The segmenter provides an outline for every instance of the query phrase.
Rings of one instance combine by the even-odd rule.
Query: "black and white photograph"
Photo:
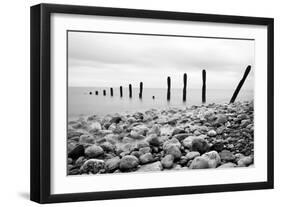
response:
[[[91,31],[67,30],[67,126],[67,175],[89,175],[119,173],[148,173],[168,171],[191,170],[222,170],[227,167],[234,170],[244,168],[254,168],[254,119],[255,40],[244,38],[189,36],[158,34],[126,33]]]
[[[274,187],[274,18],[247,14],[252,9],[245,10],[244,15],[234,15],[230,12],[197,12],[190,10],[177,11],[169,7],[165,10],[153,9],[150,4],[147,9],[136,8],[55,4],[38,4],[30,7],[30,85],[30,199],[38,203],[48,203],[150,197],[270,189]],[[194,204],[198,205],[198,197],[202,205],[217,204],[218,196],[206,196],[206,203],[202,203],[199,197],[194,196]],[[151,205],[150,199],[146,198],[148,204],[137,202],[140,206]],[[226,198],[221,203],[228,202],[232,198]],[[243,198],[242,191],[238,197]],[[164,204],[168,200],[163,198]],[[245,199],[249,198],[247,193]]]

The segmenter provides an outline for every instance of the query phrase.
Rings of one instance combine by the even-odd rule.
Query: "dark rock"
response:
[[[138,158],[132,155],[127,155],[123,157],[120,161],[119,167],[121,171],[122,170],[123,171],[130,170],[137,167],[139,163],[139,162]]]
[[[100,148],[102,147],[95,145],[91,145],[93,146],[88,147],[85,149],[85,153],[87,156],[91,158],[95,158],[99,156],[104,154],[104,152],[103,148]]]
[[[144,140],[137,143],[137,148],[139,149],[144,147],[148,147],[151,145],[146,141]]]
[[[142,153],[138,151],[134,151],[130,153],[132,154],[131,155],[135,156],[135,157],[139,158],[143,153]]]
[[[179,163],[181,166],[185,166],[187,164],[188,160],[185,156],[182,156],[179,161]]]
[[[164,151],[167,147],[167,146],[172,145],[174,145],[178,147],[179,149],[181,147],[181,143],[177,140],[179,139],[173,138],[171,139],[170,139],[164,142],[163,147]]]
[[[89,116],[87,119],[87,121],[94,121],[97,117],[97,115],[91,115],[93,116]]]
[[[107,160],[112,158],[116,156],[115,154],[107,153],[106,153],[98,158],[101,158],[99,159]]]
[[[182,141],[182,143],[184,147],[190,149],[192,145],[192,141],[195,139],[197,139],[197,136],[190,136],[186,138]]]
[[[109,142],[105,142],[101,144],[100,147],[106,152],[114,152],[115,148],[115,146]]]
[[[165,168],[169,169],[173,167],[174,160],[174,156],[169,154],[165,156],[161,161],[162,166]]]
[[[178,119],[176,118],[174,119],[168,120],[166,123],[173,126],[176,125]]]
[[[69,140],[68,140],[67,145],[67,153],[71,152],[75,147],[76,149],[77,143]]]
[[[79,139],[79,143],[83,144],[87,143],[85,144],[94,144],[95,141],[92,135],[84,134],[82,135],[81,135]]]
[[[241,120],[246,119],[248,118],[246,114],[240,114],[236,117]]]
[[[105,167],[106,171],[111,172],[112,172],[119,168],[120,158],[118,157],[114,157],[105,161]]]
[[[170,144],[166,146],[164,150],[166,154],[168,154],[173,155],[175,159],[179,159],[181,156],[181,152],[178,146],[174,144]]]
[[[68,175],[79,175],[80,173],[80,169],[76,168],[75,169],[71,169],[68,173]]]
[[[80,137],[76,136],[69,138],[70,141],[75,142],[79,142]]]
[[[223,150],[224,149],[224,145],[223,141],[216,141],[210,148],[210,150],[214,150],[219,152]]]
[[[79,157],[75,162],[75,165],[80,167],[81,166],[83,165],[86,160],[84,156]]]
[[[226,128],[222,126],[216,129],[216,133],[219,135],[223,134],[223,133],[225,129]]]
[[[132,138],[128,137],[123,137],[122,142],[125,143],[131,143],[136,141]]]
[[[240,127],[244,127],[243,128],[248,126],[250,123],[251,125],[251,123],[250,119],[245,119],[247,120],[242,120],[240,126]]]
[[[150,153],[151,152],[151,148],[149,147],[142,147],[144,148],[140,148],[139,151],[142,155],[143,154]]]
[[[185,133],[179,133],[181,134],[177,134],[172,137],[175,138],[180,141],[184,140],[185,138],[189,136],[189,134]]]
[[[131,143],[127,143],[122,145],[117,146],[116,153],[119,154],[123,152],[128,152],[128,153],[132,152],[135,148],[135,145]]]
[[[226,115],[222,114],[218,114],[217,116],[214,124],[217,125],[223,124],[227,122],[228,121],[228,117]]]
[[[221,160],[224,161],[229,162],[230,160],[230,162],[235,160],[235,157],[232,152],[231,152],[227,150],[223,150],[223,151],[219,153]]]
[[[200,153],[197,151],[192,151],[188,153],[187,153],[185,157],[186,157],[187,161],[192,160],[196,157],[200,156]]]
[[[132,137],[134,139],[140,139],[138,140],[144,139],[144,137],[141,132],[140,132],[133,130],[130,132],[130,137]]]
[[[147,135],[153,134],[157,134],[155,135],[160,136],[160,132],[161,133],[159,125],[155,124],[155,126],[154,124],[150,130],[149,128],[149,132],[148,130]]]
[[[77,137],[79,137],[84,133],[76,131],[72,131],[68,130],[67,135],[68,138]]]
[[[157,137],[159,136],[155,134],[151,134],[146,137],[146,141],[151,145],[155,146],[159,146],[161,144],[160,137]]]
[[[208,121],[213,121],[215,118],[214,111],[210,110],[208,111],[206,111],[204,115],[204,118]]]
[[[73,159],[74,160],[75,160],[81,156],[84,156],[85,152],[83,145],[80,145],[76,146],[73,150],[68,153],[68,157]]]
[[[190,166],[193,161],[194,160],[189,160],[186,165],[189,169]]]
[[[121,117],[114,117],[110,120],[110,124],[114,123],[117,124],[121,121],[122,121]]]
[[[83,172],[88,173],[90,172],[94,174],[98,173],[101,169],[103,169],[105,164],[103,160],[97,159],[91,159],[87,160],[81,167],[80,170]]]
[[[209,146],[207,142],[203,139],[198,138],[196,139],[195,139],[192,141],[191,148],[192,151],[197,151],[201,154],[207,152],[209,150]]]
[[[118,155],[121,157],[123,157],[130,154],[130,152],[126,151],[128,152],[123,152]]]
[[[175,128],[172,133],[172,136],[179,134],[186,133],[184,129],[179,128]]]
[[[242,158],[238,160],[237,165],[238,163],[238,167],[243,167],[248,166],[253,163],[253,157],[251,156],[245,156],[247,157],[242,157]]]
[[[144,117],[143,113],[139,112],[137,112],[133,114],[133,117],[138,120],[143,120],[144,118]]]
[[[146,153],[142,155],[139,157],[139,160],[141,164],[145,164],[149,163],[153,161],[153,155],[150,153]]]
[[[202,155],[201,157],[206,159],[208,162],[209,168],[215,168],[221,163],[221,159],[218,153],[219,152],[213,151],[209,151],[211,152],[208,152]]]
[[[78,122],[74,124],[73,123],[72,128],[77,129],[79,129],[83,127],[84,126],[80,123]]]
[[[194,159],[191,163],[189,167],[191,169],[204,169],[209,168],[208,160],[207,159],[200,156],[195,158]]]

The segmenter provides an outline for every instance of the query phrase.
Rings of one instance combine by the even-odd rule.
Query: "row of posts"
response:
[[[251,69],[251,68],[250,64],[246,69],[244,74],[237,87],[233,94],[232,99],[231,97],[230,103],[233,103],[235,100]],[[206,101],[206,70],[202,70],[202,103],[205,103]],[[183,78],[183,99],[184,103],[186,101],[187,87],[187,75],[188,74],[184,73]],[[167,100],[170,101],[171,97],[171,79],[168,75],[167,80]],[[142,99],[143,89],[143,82],[140,82],[139,94],[139,98]],[[132,98],[132,86],[133,85],[129,84],[129,98]],[[123,97],[123,88],[124,87],[120,86],[120,97]],[[110,95],[113,96],[113,88],[110,88]],[[103,90],[103,95],[106,96],[106,90]],[[98,95],[98,91],[95,91],[95,95]],[[90,96],[92,93],[93,92],[90,92]],[[154,99],[155,97],[153,96],[152,98]]]

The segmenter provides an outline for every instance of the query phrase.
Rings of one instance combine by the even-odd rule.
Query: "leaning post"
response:
[[[234,103],[236,99],[236,96],[237,98],[239,92],[243,85],[251,69],[251,67],[252,66],[248,65],[241,80],[240,81],[236,89],[233,94],[232,99],[231,97],[230,103]]]

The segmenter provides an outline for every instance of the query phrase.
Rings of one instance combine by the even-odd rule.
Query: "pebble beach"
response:
[[[101,116],[93,115],[81,117],[68,122],[67,143],[67,175],[95,174],[140,172],[146,172],[172,170],[184,170],[203,169],[226,168],[249,167],[254,166],[254,109],[252,100],[247,102],[238,102],[231,104],[211,104],[199,106],[182,107],[163,109],[151,109],[143,112],[112,114]]]

